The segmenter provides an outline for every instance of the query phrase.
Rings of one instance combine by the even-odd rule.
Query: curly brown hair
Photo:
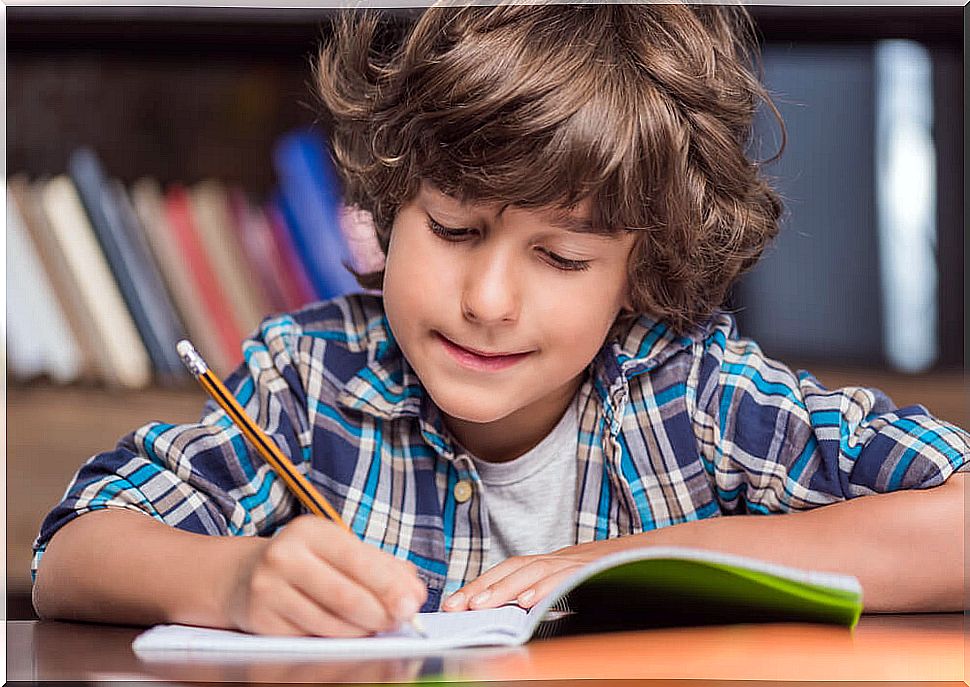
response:
[[[589,196],[596,232],[638,232],[628,265],[630,300],[636,312],[664,320],[680,334],[699,324],[724,301],[732,283],[756,261],[777,231],[782,202],[746,153],[757,102],[764,101],[780,124],[784,148],[784,124],[754,70],[761,67],[751,19],[743,7],[672,4],[533,5],[431,7],[410,23],[365,12],[341,13],[321,47],[315,71],[324,127],[328,130],[347,200],[372,213],[380,246],[386,252],[396,211],[415,195],[422,179],[464,201],[505,203],[527,208],[572,207]],[[364,288],[381,288],[382,271],[357,276]]]

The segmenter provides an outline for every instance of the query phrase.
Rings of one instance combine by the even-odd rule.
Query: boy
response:
[[[753,342],[737,338],[731,317],[717,310],[733,280],[756,260],[775,233],[781,204],[744,153],[756,101],[768,97],[747,68],[750,34],[741,9],[666,5],[528,6],[427,10],[410,31],[380,30],[373,19],[343,20],[319,59],[319,86],[348,199],[371,211],[386,260],[382,273],[361,276],[364,286],[382,286],[382,296],[351,296],[267,320],[244,345],[246,363],[226,381],[241,403],[342,514],[359,538],[322,519],[299,515],[297,503],[214,405],[197,425],[147,424],[83,466],[63,502],[47,517],[36,543],[34,602],[41,616],[135,623],[178,622],[270,633],[355,636],[391,628],[418,610],[486,608],[513,601],[530,608],[574,567],[624,547],[678,544],[751,555],[785,564],[855,574],[863,583],[867,611],[956,610],[962,607],[962,475],[970,449],[970,436],[916,406],[898,410],[879,391],[855,388],[832,391],[765,358]]]

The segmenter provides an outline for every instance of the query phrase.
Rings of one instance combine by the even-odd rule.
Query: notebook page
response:
[[[164,654],[164,660],[172,660],[173,652],[187,654],[210,653],[243,653],[252,658],[268,657],[277,658],[282,654],[300,654],[316,656],[387,656],[434,652],[453,648],[477,646],[508,646],[520,644],[528,639],[528,616],[524,610],[515,606],[505,606],[501,608],[449,613],[439,612],[418,614],[428,636],[422,638],[409,626],[403,626],[400,630],[363,638],[294,637],[255,635],[240,632],[180,625],[163,625],[152,628],[137,637],[131,646],[139,656],[150,659],[152,654]]]

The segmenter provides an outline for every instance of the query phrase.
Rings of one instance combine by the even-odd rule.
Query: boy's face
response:
[[[416,197],[400,209],[394,223],[387,254],[383,291],[386,313],[395,338],[433,400],[443,412],[449,428],[469,451],[485,460],[506,460],[529,448],[554,426],[582,381],[582,373],[603,342],[627,295],[627,259],[635,238],[631,233],[605,236],[568,230],[569,224],[587,220],[589,209],[585,203],[568,213],[554,209],[532,210],[494,204],[464,204],[424,183]]]

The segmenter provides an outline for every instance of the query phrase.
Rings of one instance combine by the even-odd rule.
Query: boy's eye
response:
[[[457,240],[465,237],[470,233],[470,229],[455,229],[446,227],[440,224],[430,217],[428,217],[428,226],[433,233],[447,240]]]
[[[589,269],[590,261],[586,260],[575,260],[563,257],[547,249],[539,248],[538,250],[544,257],[546,262],[556,269],[567,271],[579,271]],[[429,228],[434,234],[445,240],[453,242],[461,241],[476,231],[472,229],[462,228],[450,228],[442,225],[429,216],[427,219]]]
[[[590,261],[586,260],[574,260],[565,258],[545,249],[540,249],[543,254],[547,256],[549,260],[556,268],[567,271],[578,271],[590,269]]]

